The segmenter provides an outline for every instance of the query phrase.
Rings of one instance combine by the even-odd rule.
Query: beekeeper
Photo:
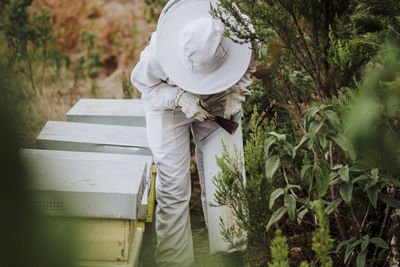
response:
[[[155,255],[158,266],[178,266],[183,267],[190,266],[193,262],[192,236],[190,227],[189,202],[191,194],[190,163],[190,130],[196,144],[196,155],[202,192],[202,202],[204,214],[207,214],[203,168],[201,140],[219,126],[214,121],[208,120],[212,114],[222,116],[229,119],[235,114],[241,111],[241,104],[250,93],[246,88],[252,83],[251,74],[255,71],[251,58],[251,50],[248,45],[235,43],[228,38],[223,37],[224,27],[220,21],[212,19],[209,12],[211,0],[170,0],[162,12],[156,30],[152,35],[150,43],[142,52],[140,58],[131,75],[131,82],[142,94],[145,105],[148,142],[153,154],[157,169],[156,190],[156,232],[158,242]]]

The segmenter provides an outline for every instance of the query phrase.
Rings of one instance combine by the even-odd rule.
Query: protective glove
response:
[[[224,118],[229,120],[233,117],[232,116],[239,112],[240,112],[241,116],[243,116],[242,104],[245,100],[246,99],[245,95],[238,93],[233,92],[233,93],[228,94],[226,97],[224,109]]]
[[[202,122],[203,121],[207,119],[212,119],[215,117],[207,111],[208,107],[206,103],[202,101],[200,97],[194,94],[188,92],[184,92],[180,97],[178,101],[178,105],[181,106],[182,110],[186,115],[188,119],[194,118]]]

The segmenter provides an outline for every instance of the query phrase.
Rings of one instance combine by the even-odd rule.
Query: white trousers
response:
[[[158,242],[155,255],[156,260],[160,267],[187,267],[192,265],[194,261],[191,228],[190,224],[189,205],[191,194],[190,163],[190,130],[192,133],[196,146],[196,156],[202,192],[201,196],[204,214],[206,217],[207,207],[205,196],[205,188],[202,151],[200,141],[219,126],[213,121],[200,122],[193,119],[187,119],[184,113],[180,110],[153,110],[150,105],[146,103],[146,118],[148,142],[152,152],[157,169],[156,188],[156,198],[157,202],[156,213],[156,233]],[[204,96],[203,100],[209,105],[214,115],[222,115],[225,98],[225,92],[216,95]]]

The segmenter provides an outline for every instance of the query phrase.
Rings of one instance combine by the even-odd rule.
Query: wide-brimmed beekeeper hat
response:
[[[221,21],[213,19],[210,13],[210,4],[215,5],[215,0],[176,0],[169,2],[162,12],[157,27],[157,38],[156,42],[159,61],[164,71],[170,79],[183,89],[192,93],[205,95],[222,92],[237,83],[245,73],[249,65],[251,57],[251,50],[249,44],[239,44],[224,36],[224,27]]]

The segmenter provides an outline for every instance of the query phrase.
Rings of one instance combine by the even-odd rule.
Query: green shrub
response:
[[[276,230],[274,239],[272,240],[270,248],[271,252],[272,262],[268,263],[268,267],[289,267],[289,250],[288,246],[286,242],[286,238],[282,235],[282,233],[280,229]]]

